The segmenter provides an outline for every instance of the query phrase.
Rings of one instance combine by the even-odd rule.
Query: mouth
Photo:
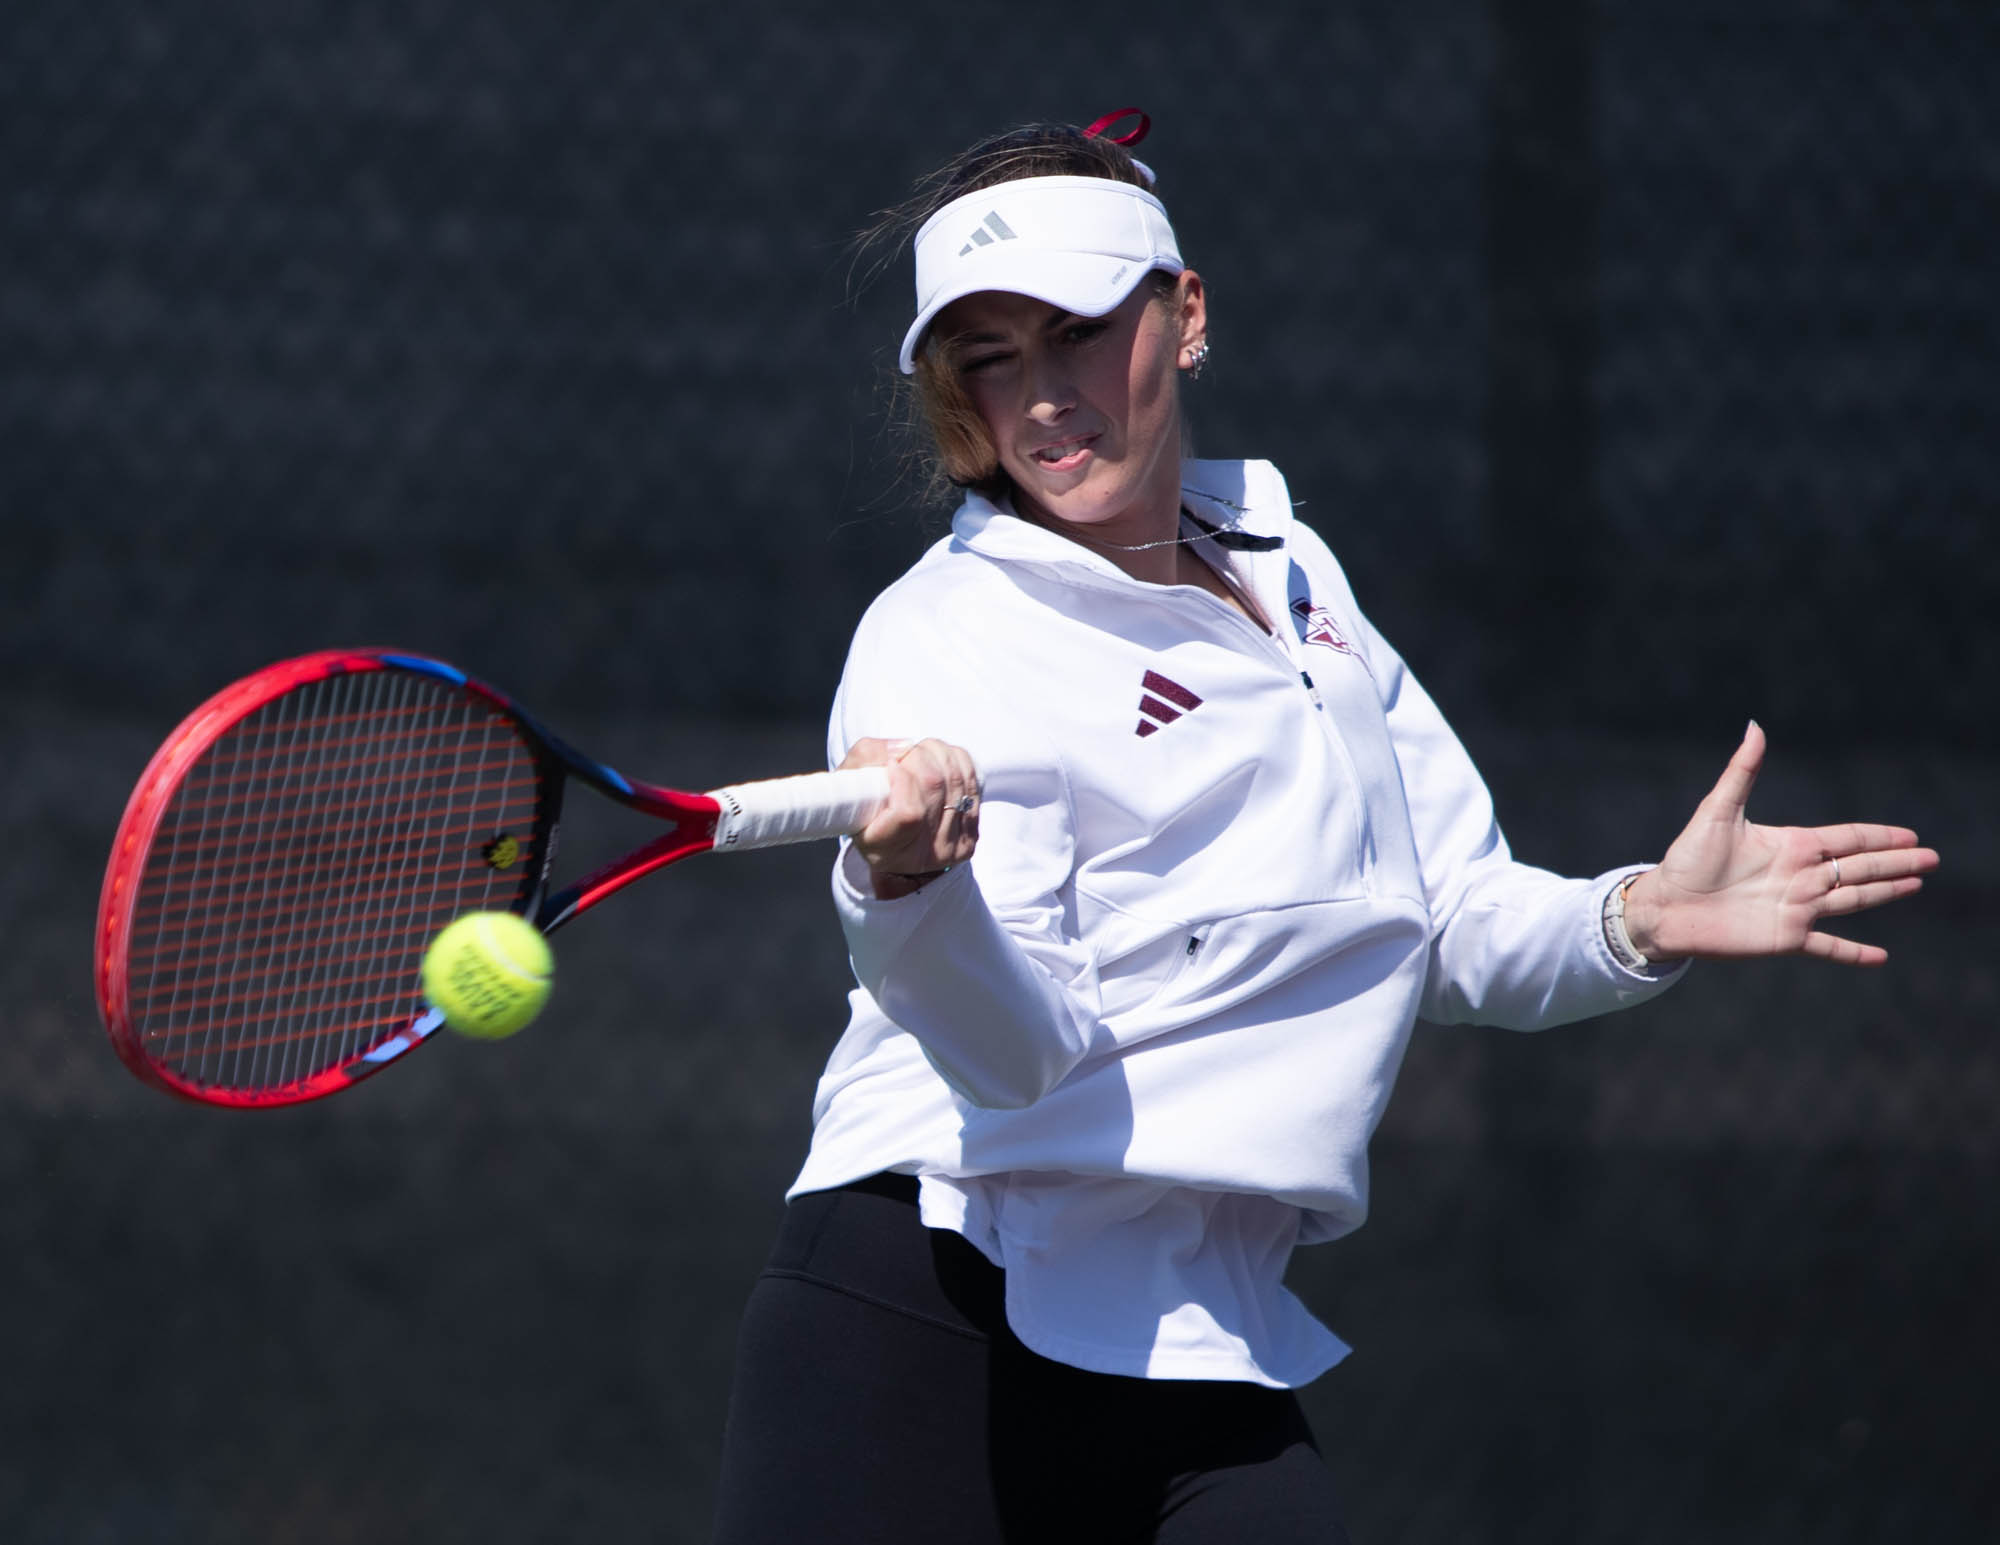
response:
[[[1083,465],[1090,456],[1097,434],[1075,436],[1037,448],[1030,453],[1030,460],[1037,466],[1045,470],[1058,473],[1073,470]]]

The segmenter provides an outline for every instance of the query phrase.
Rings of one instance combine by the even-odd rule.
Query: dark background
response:
[[[360,641],[433,651],[513,690],[582,745],[638,773],[692,786],[813,766],[847,634],[864,604],[944,523],[909,498],[877,409],[909,303],[907,261],[855,298],[846,239],[918,173],[993,128],[1144,104],[1157,124],[1144,150],[1213,302],[1215,362],[1191,399],[1202,453],[1269,456],[1481,761],[1518,854],[1575,873],[1661,851],[1755,713],[1773,739],[1760,819],[1906,821],[1947,857],[1923,897],[1853,926],[1895,957],[1866,976],[1795,960],[1703,969],[1655,1005],[1545,1037],[1421,1028],[1376,1150],[1376,1219],[1353,1239],[1299,1256],[1294,1285],[1359,1351],[1306,1395],[1362,1541],[1988,1540],[2000,1533],[1995,1106],[2000,1105],[1995,588],[2000,587],[2000,11],[1985,3],[1423,0],[1332,7],[742,6],[14,1],[0,18],[0,785],[12,826],[0,883],[0,1539],[29,1541],[694,1540],[705,1536],[735,1318],[806,1142],[812,1081],[840,1026],[846,972],[817,850],[681,868],[563,937],[560,992],[535,1032],[494,1048],[448,1043],[340,1102],[245,1117],[172,1104],[128,1079],[97,1029],[87,958],[98,873],[131,780],[178,717],[227,679],[287,652]]]

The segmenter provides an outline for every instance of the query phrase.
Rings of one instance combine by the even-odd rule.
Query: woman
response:
[[[1292,1394],[1347,1350],[1281,1284],[1289,1251],[1357,1228],[1366,1210],[1366,1151],[1415,1018],[1536,1028],[1600,1014],[1662,992],[1694,958],[1801,952],[1866,966],[1884,953],[1824,934],[1817,922],[1913,892],[1937,857],[1899,827],[1761,828],[1743,818],[1765,743],[1756,725],[1664,860],[1575,881],[1512,862],[1478,774],[1419,684],[1359,611],[1340,569],[1267,463],[1183,461],[1179,384],[1208,354],[1206,300],[1140,162],[1092,131],[1035,127],[974,146],[925,185],[914,203],[918,311],[901,354],[945,474],[965,491],[951,533],[876,602],[858,628],[831,721],[832,760],[890,766],[891,804],[841,852],[833,883],[859,987],[816,1098],[814,1139],[774,1256],[746,1312],[726,1447],[718,1537],[734,1540],[1321,1540],[1342,1538],[1332,1486]]]

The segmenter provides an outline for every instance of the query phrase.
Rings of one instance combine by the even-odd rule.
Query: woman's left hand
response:
[[[1625,900],[1625,923],[1634,947],[1653,962],[1687,957],[1736,958],[1799,953],[1849,965],[1878,966],[1887,960],[1887,951],[1821,932],[1819,920],[1875,907],[1920,890],[1922,874],[1938,866],[1939,854],[1917,845],[1917,833],[1906,828],[1858,822],[1817,828],[1758,826],[1747,821],[1745,807],[1764,757],[1766,738],[1754,720],[1720,779],[1658,866],[1632,882]]]

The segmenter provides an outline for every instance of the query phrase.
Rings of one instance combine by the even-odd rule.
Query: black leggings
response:
[[[743,1321],[725,1439],[716,1528],[717,1545],[1041,1542],[1307,1542],[1345,1541],[1331,1479],[1293,1394],[1242,1383],[1138,1379],[1083,1371],[1033,1354],[1006,1327],[1002,1274],[959,1234],[922,1228],[911,1177],[884,1175],[790,1203],[769,1265],[754,1287]]]

